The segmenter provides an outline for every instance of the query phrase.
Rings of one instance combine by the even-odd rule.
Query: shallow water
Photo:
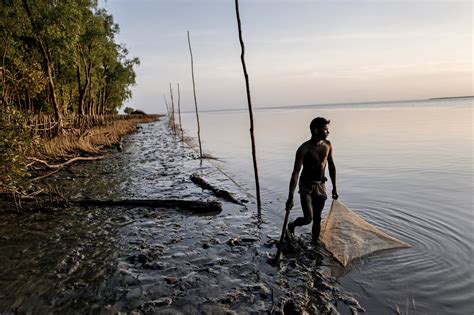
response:
[[[331,271],[343,288],[352,293],[371,314],[397,312],[426,314],[466,314],[472,312],[474,297],[474,280],[472,274],[473,249],[473,159],[473,99],[410,102],[259,109],[254,111],[258,159],[264,209],[263,233],[277,235],[282,223],[289,179],[293,164],[294,154],[299,144],[309,138],[309,122],[316,116],[323,116],[331,120],[329,139],[333,142],[337,166],[338,188],[342,201],[368,221],[393,236],[412,245],[411,248],[376,253],[358,260],[343,268],[334,263]],[[217,165],[253,194],[254,190],[247,109],[200,113],[203,150],[219,158]],[[183,124],[188,135],[195,134],[195,115],[187,112],[183,117]],[[296,231],[308,239],[310,230],[306,227]],[[301,210],[297,202],[290,218],[298,216]]]

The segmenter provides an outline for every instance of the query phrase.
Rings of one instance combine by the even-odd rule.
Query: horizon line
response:
[[[392,103],[415,102],[431,101],[444,100],[455,99],[474,98],[474,94],[470,96],[462,96],[440,97],[430,98],[416,99],[394,100],[365,101],[351,102],[324,103],[308,104],[287,105],[275,106],[270,106],[254,107],[254,109],[278,109],[294,107],[297,108],[319,106],[349,105],[373,104],[382,103]],[[199,111],[201,112],[210,112],[233,111],[243,110],[247,108],[218,108],[214,109],[205,109]],[[194,111],[190,110],[188,111],[184,111],[181,113],[193,113]]]

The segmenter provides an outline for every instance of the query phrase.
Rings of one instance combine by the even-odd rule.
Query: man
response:
[[[293,235],[295,227],[309,224],[313,220],[312,233],[313,243],[317,244],[320,232],[321,214],[327,197],[325,183],[326,179],[325,174],[326,165],[328,165],[329,173],[332,183],[332,198],[337,200],[338,196],[336,185],[336,169],[333,157],[333,149],[331,143],[327,139],[329,132],[328,126],[330,121],[321,117],[317,117],[311,121],[310,128],[312,136],[311,139],[303,143],[298,149],[296,153],[294,167],[290,182],[288,199],[286,203],[286,211],[290,211],[294,205],[293,198],[294,191],[299,177],[299,193],[304,217],[299,217],[294,221],[288,224],[288,232]],[[303,169],[300,176],[300,171],[303,166]]]

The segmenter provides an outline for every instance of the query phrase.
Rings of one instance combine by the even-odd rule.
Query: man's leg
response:
[[[312,237],[313,243],[317,244],[319,238],[321,227],[321,216],[325,203],[326,200],[322,198],[314,197],[312,201],[313,215]]]
[[[293,234],[296,226],[301,226],[309,224],[312,220],[313,208],[311,195],[306,193],[304,194],[300,194],[300,199],[304,217],[299,217],[294,221],[288,224],[288,231]]]

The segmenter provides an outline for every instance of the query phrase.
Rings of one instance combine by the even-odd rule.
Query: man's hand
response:
[[[336,200],[337,200],[339,196],[336,189],[333,189],[332,192],[332,198]]]
[[[285,208],[288,213],[292,208],[294,205],[293,199],[291,198],[289,198],[286,203],[286,208]]]

